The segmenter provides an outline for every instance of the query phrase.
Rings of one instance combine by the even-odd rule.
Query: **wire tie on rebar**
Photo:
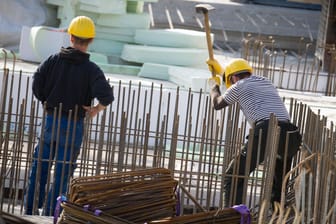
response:
[[[60,215],[61,207],[61,203],[67,200],[65,196],[63,195],[57,197],[57,202],[54,213],[54,224],[56,224],[59,216]]]
[[[89,211],[89,209],[90,205],[88,204],[86,205],[83,206],[83,207],[85,211]]]
[[[251,217],[250,212],[246,205],[242,204],[240,205],[236,205],[232,207],[235,210],[241,214],[241,219],[240,224],[251,224]],[[246,216],[246,221],[245,219]]]
[[[101,210],[97,209],[94,211],[94,215],[97,216],[98,216],[103,212]]]

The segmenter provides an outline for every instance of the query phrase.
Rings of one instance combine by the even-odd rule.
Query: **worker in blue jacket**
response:
[[[72,47],[62,48],[59,53],[52,55],[47,59],[41,63],[34,74],[32,87],[34,96],[45,106],[46,112],[46,117],[40,141],[36,147],[34,152],[28,186],[25,193],[25,214],[35,214],[38,212],[36,208],[42,208],[44,201],[46,201],[44,215],[53,215],[57,197],[66,193],[68,185],[69,179],[73,174],[76,160],[79,154],[83,136],[83,125],[86,114],[92,118],[114,101],[113,91],[103,72],[94,62],[90,61],[90,56],[87,52],[88,47],[95,37],[95,26],[93,21],[89,17],[83,16],[78,16],[72,20],[68,28]],[[53,179],[47,196],[47,200],[45,200],[46,189],[48,189],[47,182],[52,165],[54,165]],[[91,105],[95,98],[98,103],[92,107]],[[53,115],[56,110],[56,116]]]

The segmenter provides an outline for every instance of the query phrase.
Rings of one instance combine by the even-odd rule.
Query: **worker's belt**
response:
[[[255,126],[260,126],[261,125],[269,122],[269,119],[265,120],[260,120],[255,122]],[[278,121],[278,124],[280,125],[284,124],[282,125],[288,124],[291,122],[289,120],[285,120],[283,121]]]
[[[66,118],[70,117],[69,116],[69,113],[65,112],[62,111],[61,115],[61,117]],[[49,111],[48,109],[47,114],[49,116],[54,116],[54,112],[53,111]],[[82,119],[81,117],[77,116],[76,119],[77,122],[79,120]],[[71,120],[75,120],[75,118],[73,114],[71,116]],[[59,115],[57,111],[56,113],[56,117],[57,119]]]

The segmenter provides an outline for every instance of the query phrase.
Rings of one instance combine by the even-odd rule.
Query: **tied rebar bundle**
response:
[[[177,216],[178,199],[175,192],[177,187],[177,181],[173,179],[171,173],[168,169],[157,168],[134,171],[122,172],[111,174],[87,177],[81,177],[72,180],[69,195],[69,200],[63,200],[61,204],[63,210],[58,223],[85,223],[89,222],[101,224],[113,223],[118,224],[143,223],[186,223],[205,223],[232,224],[236,223],[249,224],[251,220],[250,214],[246,206],[235,207],[211,211],[202,212],[189,215]]]
[[[224,209],[197,213],[188,215],[172,217],[173,218],[168,218],[151,222],[148,223],[151,224],[186,224],[203,224],[207,223],[216,224],[249,224],[251,223],[251,219],[249,215],[250,214],[242,214],[240,213],[236,210],[232,208],[226,208]]]
[[[175,190],[177,186],[177,181],[173,179],[170,171],[166,169],[157,168],[116,173],[111,174],[76,178],[71,183],[69,197],[69,203],[62,202],[63,211],[60,220],[61,223],[72,223],[66,220],[71,220],[70,216],[77,217],[84,212],[91,213],[98,210],[103,214],[106,219],[109,216],[115,216],[128,221],[136,223],[142,223],[154,220],[175,216],[176,212],[177,198],[176,200]],[[85,211],[84,207],[91,208]],[[73,207],[70,203],[77,205]],[[96,218],[101,218],[99,214]],[[95,218],[93,215],[91,218]]]
[[[23,218],[13,214],[2,211],[0,211],[0,223],[3,224],[23,224],[21,223],[30,224],[34,224],[34,223],[27,220]]]
[[[84,207],[68,202],[63,201],[61,205],[63,209],[62,215],[60,220],[56,223],[60,224],[67,223],[85,224],[89,223],[102,224],[131,224],[133,223],[115,216],[110,215],[105,213],[100,210],[91,210],[89,207],[85,206]]]

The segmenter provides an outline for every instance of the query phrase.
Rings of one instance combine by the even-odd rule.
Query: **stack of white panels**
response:
[[[139,77],[143,77],[147,78],[163,80],[168,81],[169,79],[169,65],[150,63],[144,63],[138,75]]]
[[[96,24],[96,36],[93,42],[89,47],[89,53],[91,53],[91,59],[94,61],[106,72],[131,75],[136,75],[147,78],[171,81],[181,86],[197,91],[206,85],[206,81],[209,76],[206,63],[208,56],[206,37],[204,32],[182,29],[150,29],[150,15],[143,11],[144,2],[157,2],[160,0],[93,0],[89,1],[85,0],[46,0],[47,3],[57,6],[58,16],[60,23],[60,28],[43,27],[23,28],[22,33],[20,51],[22,59],[39,62],[47,58],[50,54],[58,52],[61,47],[70,45],[68,36],[65,31],[73,18],[80,15],[90,16]],[[211,34],[212,42],[214,37]]]
[[[181,87],[188,89],[191,88],[192,91],[199,92],[200,89],[207,90],[208,84],[208,79],[211,75],[208,69],[200,69],[188,67],[175,66],[159,64],[149,63],[144,63],[138,75],[140,77],[170,81],[177,84]]]
[[[207,59],[208,54],[206,49],[188,48],[175,48],[163,47],[128,44],[124,46],[121,56],[122,59],[133,62],[142,63],[148,62],[153,63],[159,63],[169,65],[175,65],[192,67],[196,67],[201,64],[204,64]]]
[[[46,3],[57,6],[57,16],[60,21],[60,27],[66,29],[73,18],[80,15],[84,15],[90,17],[96,23],[96,36],[94,45],[90,46],[89,50],[94,52],[103,53],[108,56],[113,55],[113,56],[120,55],[121,51],[120,48],[125,43],[134,43],[135,29],[149,29],[150,23],[150,16],[146,13],[143,12],[144,2],[157,2],[158,0],[93,0],[89,1],[85,0],[46,0]],[[111,42],[111,44],[106,45],[106,42]],[[102,48],[105,44],[107,48]]]
[[[161,46],[165,47],[188,48],[198,48],[205,49],[207,48],[206,37],[204,32],[194,31],[195,30],[177,29],[141,29],[136,30],[134,39],[136,43],[146,45]],[[210,35],[213,41],[213,34]]]
[[[91,1],[84,0],[80,0],[79,7],[80,10],[101,14],[124,14],[126,13],[127,1],[123,0],[89,0]]]
[[[49,27],[43,26],[37,26],[35,27],[23,27],[21,34],[20,44],[19,51],[21,59],[34,62],[40,62],[48,58],[52,54],[59,52],[61,46],[69,46],[70,42],[69,36],[65,31],[58,28]]]

